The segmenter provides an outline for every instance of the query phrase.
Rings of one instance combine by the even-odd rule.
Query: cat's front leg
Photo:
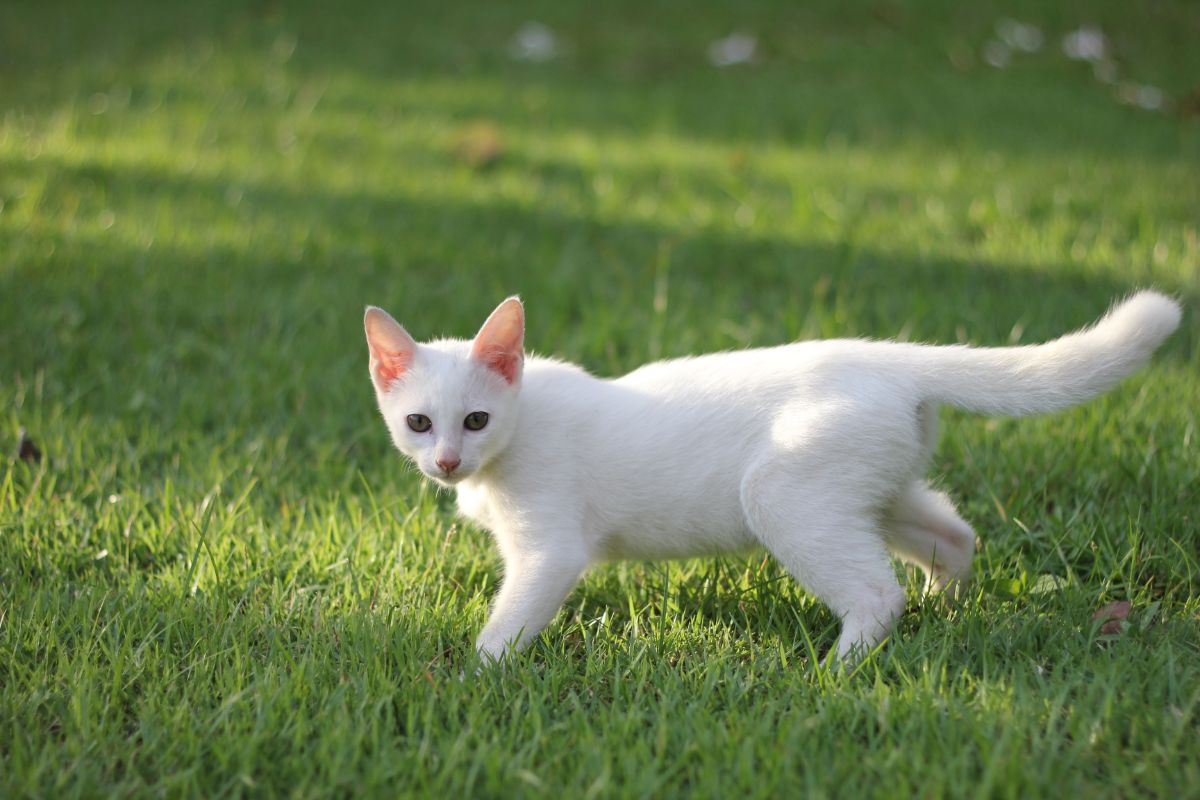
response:
[[[476,642],[476,649],[485,662],[497,661],[510,651],[521,649],[551,621],[587,566],[586,554],[571,548],[526,552],[513,552],[506,558],[504,579],[489,620]]]

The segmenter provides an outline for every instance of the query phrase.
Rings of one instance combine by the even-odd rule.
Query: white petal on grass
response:
[[[982,57],[985,62],[991,66],[997,68],[1006,68],[1011,62],[1011,51],[1009,47],[1000,41],[991,40],[982,48]]]
[[[535,62],[543,62],[551,60],[558,56],[561,49],[558,37],[551,29],[542,23],[534,21],[524,23],[513,37],[509,46],[509,52],[514,59]]]
[[[996,33],[1000,40],[1011,49],[1030,53],[1040,51],[1044,44],[1044,35],[1040,28],[1008,18],[999,20],[996,26]]]
[[[1152,111],[1161,110],[1165,104],[1166,96],[1162,90],[1154,86],[1122,81],[1117,88],[1117,97],[1120,102]]]
[[[1107,49],[1107,39],[1098,27],[1090,26],[1084,26],[1065,35],[1062,41],[1062,51],[1070,59],[1094,62],[1101,61],[1106,57]]]
[[[709,61],[716,66],[723,67],[750,62],[754,57],[757,46],[756,36],[744,33],[735,33],[727,37],[715,41],[710,44],[707,53]]]
[[[1156,87],[1148,85],[1139,85],[1136,89],[1134,102],[1140,107],[1147,110],[1158,110],[1163,107],[1165,100],[1165,96],[1162,90]]]

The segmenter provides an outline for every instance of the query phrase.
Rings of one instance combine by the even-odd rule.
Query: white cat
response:
[[[836,656],[854,656],[886,637],[906,603],[888,552],[923,568],[932,590],[955,590],[969,574],[976,536],[946,495],[928,487],[922,477],[936,443],[939,403],[991,414],[1022,415],[1058,410],[1096,396],[1139,368],[1180,323],[1180,306],[1161,294],[1143,291],[1114,308],[1093,327],[1038,346],[985,349],[849,340],[816,341],[652,363],[616,380],[599,379],[570,363],[524,355],[524,308],[515,296],[499,304],[472,341],[441,340],[419,345],[387,312],[371,306],[364,315],[371,374],[380,408],[395,444],[429,479],[457,489],[459,511],[493,533],[505,563],[504,581],[476,648],[492,661],[530,641],[550,622],[583,572],[598,560],[675,558],[764,547],[843,621]]]

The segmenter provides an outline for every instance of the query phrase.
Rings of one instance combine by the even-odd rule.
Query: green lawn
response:
[[[1200,116],[1190,95],[1200,79],[1200,10],[1189,0],[985,3],[557,3],[96,3],[21,0],[0,4],[0,797],[146,796],[729,797],[1200,797],[1200,413]],[[947,412],[934,471],[982,537],[975,584],[959,609],[913,596],[896,636],[855,674],[829,674],[818,663],[836,636],[836,620],[763,558],[604,566],[587,577],[543,639],[506,668],[463,679],[499,573],[487,534],[455,520],[452,497],[422,484],[390,447],[368,383],[360,313],[367,302],[386,306],[418,336],[469,335],[500,298],[519,291],[528,305],[528,345],[611,376],[654,358],[830,335],[988,344],[1040,341],[1096,318],[1113,298],[1148,284],[1179,294],[1188,310],[1182,327],[1146,371],[1096,403],[1048,418],[998,421]],[[1167,108],[1142,110],[1059,50],[1062,34],[1090,21],[1106,30],[1120,81],[1161,88]],[[1041,26],[1047,47],[994,69],[981,56],[1004,16]],[[558,57],[543,64],[512,59],[508,41],[525,20],[542,20],[564,40]],[[707,63],[708,43],[738,30],[758,36],[757,60],[722,70]],[[1102,634],[1092,612],[1114,599],[1133,603],[1120,632]],[[36,464],[11,457],[23,426],[46,455]]]

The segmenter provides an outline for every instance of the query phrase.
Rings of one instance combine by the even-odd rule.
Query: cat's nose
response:
[[[458,457],[448,456],[438,457],[436,461],[437,466],[443,470],[447,474],[451,473],[462,463]]]

